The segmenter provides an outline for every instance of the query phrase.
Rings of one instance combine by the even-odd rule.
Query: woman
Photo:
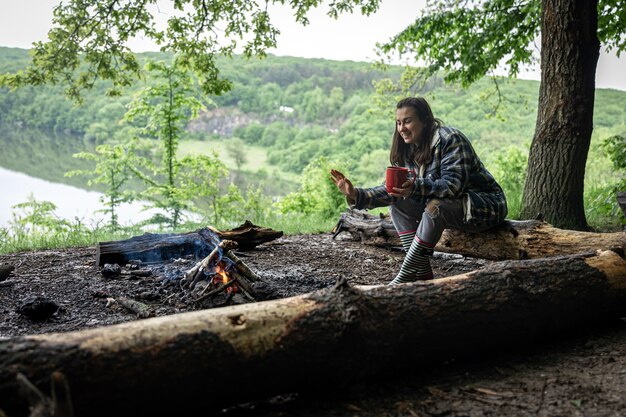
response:
[[[397,102],[396,129],[393,136],[390,154],[391,165],[405,167],[417,172],[415,181],[407,181],[399,188],[394,187],[393,192],[388,193],[383,185],[372,188],[356,188],[342,173],[335,170],[330,171],[332,179],[352,207],[359,209],[367,209],[389,205],[390,216],[407,253],[400,271],[390,284],[395,284],[432,279],[433,274],[429,259],[445,228],[455,228],[470,232],[480,232],[502,223],[507,215],[507,207],[504,192],[479,159],[467,138],[459,130],[444,126],[440,119],[435,119],[428,103],[421,97],[410,97]]]

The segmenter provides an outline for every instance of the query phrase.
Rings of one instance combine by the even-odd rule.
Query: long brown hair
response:
[[[431,151],[430,147],[431,139],[437,129],[444,124],[441,120],[434,118],[432,111],[426,100],[422,97],[408,97],[401,100],[397,103],[396,109],[408,107],[412,107],[415,111],[416,116],[424,125],[421,135],[416,144],[406,144],[399,133],[396,126],[394,131],[390,153],[390,161],[392,165],[404,165],[413,160],[420,166],[430,162],[431,156]]]

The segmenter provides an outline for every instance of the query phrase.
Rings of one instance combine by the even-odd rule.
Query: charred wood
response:
[[[218,286],[210,291],[206,293],[203,291],[198,298],[194,299],[193,301],[194,303],[198,303],[214,295],[223,291],[237,283],[237,279],[233,279],[225,283],[223,283]],[[209,286],[208,285],[205,289],[205,290],[209,288]]]
[[[185,281],[191,282],[191,287],[193,287],[200,279],[208,269],[211,262],[219,260],[219,259],[224,251],[236,246],[236,243],[234,241],[226,240],[222,240],[205,258],[200,261],[196,263],[196,265],[186,272],[184,276]]]
[[[238,244],[238,248],[245,251],[254,249],[256,246],[282,237],[283,233],[282,231],[277,231],[270,228],[266,228],[255,225],[247,219],[243,224],[235,228],[224,231],[213,229],[221,239],[234,241]]]
[[[251,301],[256,301],[256,297],[257,297],[256,293],[253,288],[251,283],[248,281],[247,277],[240,274],[237,271],[233,271],[230,273],[237,282],[238,286],[238,289],[242,291],[246,298]]]
[[[22,336],[0,341],[0,407],[14,417],[26,414],[27,404],[17,394],[17,375],[21,373],[39,388],[46,386],[52,371],[62,369],[70,386],[76,415],[105,416],[172,412],[178,414],[195,411],[198,398],[203,398],[203,406],[214,409],[283,393],[334,388],[368,378],[416,371],[438,359],[463,357],[495,349],[511,349],[568,331],[622,317],[626,314],[626,261],[614,252],[597,253],[530,260],[498,262],[472,273],[411,284],[354,288],[340,281],[334,288],[291,298],[173,315],[68,333]]]
[[[224,254],[234,263],[235,267],[239,273],[246,277],[250,282],[255,282],[260,280],[259,276],[254,272],[237,256],[231,250],[227,249]]]
[[[125,240],[98,243],[96,250],[96,262],[99,267],[105,264],[116,264],[124,265],[131,261],[153,262],[158,261],[164,261],[189,255],[193,255],[201,258],[207,256],[221,240],[231,240],[237,242],[239,250],[249,250],[261,244],[281,237],[283,232],[256,226],[248,221],[233,230],[221,231],[208,227],[193,232],[178,234],[156,234],[148,233]]]
[[[530,259],[579,253],[598,250],[616,250],[622,253],[626,247],[626,232],[596,233],[559,229],[539,220],[516,221],[510,220],[502,225],[481,233],[471,233],[453,229],[446,229],[436,247],[436,251],[494,260],[509,260]],[[374,216],[359,210],[350,210],[342,214],[333,231],[335,237],[344,231],[350,233],[354,239],[367,243],[379,245],[401,245],[396,231],[388,216]]]

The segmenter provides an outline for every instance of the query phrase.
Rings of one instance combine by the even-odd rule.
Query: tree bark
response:
[[[558,0],[542,0],[541,46],[541,79],[536,128],[529,155],[527,175],[523,196],[521,218],[531,219],[540,216],[548,222],[559,228],[582,230],[587,229],[583,200],[585,166],[592,134],[595,90],[595,75],[600,46],[597,32],[598,16],[598,1]]]
[[[223,231],[208,227],[193,232],[178,234],[155,234],[147,233],[143,235],[120,241],[101,242],[96,245],[96,262],[99,267],[107,263],[124,264],[131,260],[140,260],[146,262],[167,260],[172,258],[193,255],[199,258],[205,258],[221,240],[231,240],[236,241],[240,250],[249,250],[261,244],[281,237],[284,232],[256,226],[247,220],[245,223],[234,229]]]
[[[618,250],[623,253],[626,248],[626,232],[608,233],[594,233],[559,229],[541,221],[532,220],[530,221],[507,221],[502,225],[481,233],[471,233],[453,229],[446,229],[435,248],[436,251],[451,253],[491,260],[506,260],[531,259],[600,250]],[[364,241],[397,245],[401,244],[396,231],[389,217],[372,216],[363,211],[349,210],[342,214],[334,230],[335,235],[347,230],[354,238]]]
[[[548,259],[501,262],[468,274],[405,285],[354,288],[340,281],[335,287],[293,298],[187,313],[68,333],[26,336],[0,341],[0,407],[14,417],[26,414],[25,406],[17,392],[16,377],[20,372],[45,393],[52,372],[59,371],[68,379],[76,415],[147,415],[153,412],[183,414],[201,407],[207,410],[284,393],[312,390],[329,390],[370,377],[391,376],[415,366],[423,367],[437,359],[462,357],[493,349],[535,342],[544,337],[626,315],[626,261],[614,252],[608,251],[597,255],[580,255]]]

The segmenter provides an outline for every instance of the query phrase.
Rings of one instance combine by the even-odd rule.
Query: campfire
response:
[[[260,243],[280,237],[283,233],[258,227],[247,222],[238,228],[230,231],[221,232],[211,228],[206,228],[193,232],[182,234],[146,234],[122,241],[102,242],[97,245],[96,263],[103,267],[102,274],[105,279],[118,279],[118,277],[137,280],[159,280],[169,294],[165,300],[183,308],[198,305],[212,296],[212,306],[236,303],[256,302],[258,296],[253,285],[260,278],[234,253],[234,249],[250,250]],[[117,304],[135,313],[140,317],[149,317],[155,314],[151,306],[135,299],[106,296],[110,304]],[[138,294],[138,299],[150,301],[160,295],[151,294]],[[222,297],[215,298],[221,293]]]
[[[219,292],[225,291],[230,295],[240,292],[250,301],[256,301],[253,289],[251,283],[259,279],[240,259],[233,254],[231,249],[236,248],[236,242],[228,240],[223,240],[218,244],[208,256],[199,262],[192,268],[186,272],[182,282],[182,287],[194,290],[199,283],[204,283],[204,287],[197,298],[192,301],[199,302]]]

